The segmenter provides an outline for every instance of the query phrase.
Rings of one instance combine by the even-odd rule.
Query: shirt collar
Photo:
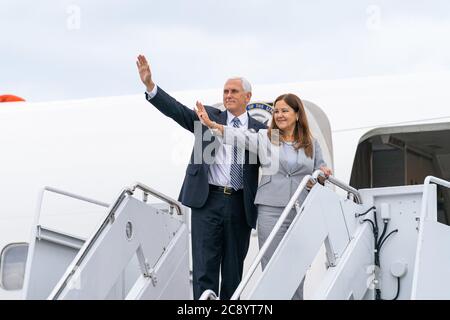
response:
[[[244,112],[244,113],[237,117],[240,121],[241,122],[241,126],[247,127],[248,125],[248,112]],[[232,126],[232,121],[235,117],[232,113],[227,110],[227,124],[228,126]]]

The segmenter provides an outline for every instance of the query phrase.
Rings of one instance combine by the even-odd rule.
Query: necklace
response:
[[[293,143],[295,142],[295,138],[296,137],[292,136],[288,138],[284,137],[282,137],[282,141],[286,143]]]

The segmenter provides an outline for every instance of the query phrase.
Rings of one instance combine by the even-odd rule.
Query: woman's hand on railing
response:
[[[325,166],[321,166],[315,173],[316,179],[321,185],[325,185],[325,180],[329,179],[327,178],[332,175],[332,170],[329,168]]]
[[[332,170],[329,168],[325,166],[321,166],[320,169],[325,175],[326,179],[327,178],[331,175],[332,175]]]

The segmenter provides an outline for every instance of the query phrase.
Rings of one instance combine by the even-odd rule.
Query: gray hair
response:
[[[240,80],[245,93],[249,92],[252,92],[252,87],[250,83],[246,78],[242,77],[233,77],[231,78],[230,78],[226,81],[231,80]]]

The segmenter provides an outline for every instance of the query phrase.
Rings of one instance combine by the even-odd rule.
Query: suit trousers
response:
[[[284,209],[284,207],[277,207],[262,205],[258,205],[258,213],[257,228],[259,247],[261,248],[270,234]],[[278,246],[293,220],[296,214],[295,209],[292,209],[283,223],[261,261],[262,269],[264,270],[273,254]],[[292,298],[294,300],[303,300],[303,293],[304,277]]]
[[[193,285],[194,299],[198,299],[205,290],[209,289],[218,294],[219,284],[219,271],[221,272],[220,299],[226,300],[230,298],[241,281],[244,261],[249,245],[251,228],[247,223],[244,209],[243,190],[239,191],[230,195],[214,190],[210,190],[207,201],[203,207],[199,209],[192,208],[191,221],[192,252],[193,266]]]

